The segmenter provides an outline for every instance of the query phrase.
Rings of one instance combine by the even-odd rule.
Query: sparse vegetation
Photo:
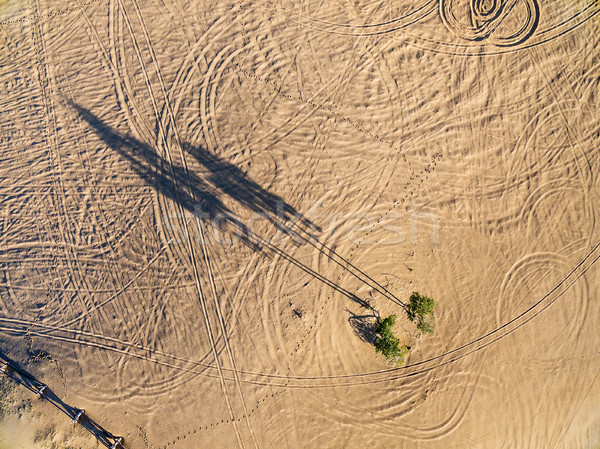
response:
[[[399,339],[395,337],[392,331],[392,327],[394,326],[396,319],[396,315],[392,315],[382,320],[377,317],[376,327],[376,331],[378,335],[375,345],[376,351],[381,353],[388,359],[393,361],[398,364],[402,363],[407,352],[408,352],[408,348],[400,343]]]
[[[406,308],[407,315],[411,321],[416,323],[418,329],[423,333],[432,333],[434,329],[434,314],[433,316],[435,302],[431,297],[424,296],[417,292],[413,292],[409,299],[409,303]]]

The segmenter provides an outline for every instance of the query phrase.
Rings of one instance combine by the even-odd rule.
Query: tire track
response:
[[[108,267],[112,267],[108,271],[112,276],[114,283],[119,286],[119,290],[107,300],[100,304],[88,309],[77,318],[68,322],[66,326],[80,321],[93,312],[95,312],[119,296],[141,276],[158,258],[167,249],[163,247],[158,253],[127,285],[123,285],[121,279],[115,275],[120,271],[117,265],[117,254],[112,244],[110,235],[105,231],[105,241],[101,245],[106,247],[109,254]],[[87,160],[89,167],[93,166],[89,153],[89,147],[79,116],[74,116],[69,113],[71,108],[67,105],[65,109],[68,115],[70,115],[70,121],[77,124],[79,130],[86,150]],[[90,181],[90,175],[85,176],[93,204],[101,204],[94,186],[96,184]],[[107,218],[102,207],[98,207],[96,212],[103,223],[102,229],[107,230],[109,227]],[[66,82],[66,91],[71,100],[70,103],[74,103],[74,97],[70,86]],[[78,155],[84,169],[86,165],[80,152]],[[131,317],[123,321],[133,323],[136,321]],[[61,67],[60,59],[55,56],[58,61],[57,68]],[[130,301],[132,309],[135,305]],[[93,296],[92,292],[88,291],[89,294]],[[89,173],[88,169],[85,173]]]
[[[568,34],[587,22],[600,13],[600,9],[594,9],[594,3],[590,4],[574,15],[556,25],[537,31],[536,36],[538,36],[537,40],[531,40],[525,43],[514,46],[501,49],[493,46],[477,45],[471,45],[456,43],[449,43],[426,38],[406,32],[406,37],[410,39],[407,44],[422,50],[447,55],[465,57],[498,56],[504,54],[517,52],[540,46],[553,41],[558,38]]]
[[[381,293],[381,294],[397,304],[404,305],[402,301],[398,299],[395,295],[387,290],[371,277],[353,265],[347,260],[345,259],[332,249],[314,238],[301,227],[296,224],[291,225],[296,228],[301,232],[308,236],[308,240],[306,237],[300,237],[304,240],[322,252],[325,255],[333,260],[337,264],[348,271],[356,278],[360,280]],[[328,250],[330,254],[334,254],[337,258],[333,258],[322,250],[317,247],[317,245]],[[360,276],[363,276],[368,279],[366,280]],[[420,174],[416,176],[420,178]],[[344,262],[340,262],[341,259]]]
[[[531,321],[565,294],[600,258],[600,241],[591,250],[557,285],[526,309],[508,321],[476,338],[455,348],[424,360],[403,366],[368,372],[325,376],[286,376],[251,372],[237,371],[249,377],[254,376],[258,378],[283,380],[281,382],[271,382],[248,378],[239,380],[243,382],[274,387],[295,388],[327,388],[335,386],[354,386],[401,379],[417,376],[447,365],[485,348],[509,335]],[[24,333],[23,325],[31,325],[30,334],[46,338],[53,338],[79,344],[87,344],[123,353],[136,358],[146,357],[128,351],[105,345],[73,338],[59,337],[31,330],[35,327],[60,331],[60,327],[22,320],[0,317],[0,322],[10,325],[12,323],[20,324],[22,327],[2,327],[0,330],[10,333]],[[146,360],[178,370],[199,374],[205,373],[147,357]],[[81,335],[92,335],[83,331],[70,329],[64,331]],[[338,383],[317,383],[330,380],[342,380]],[[175,356],[160,353],[169,358],[179,360]],[[104,340],[114,341],[118,340],[102,336]],[[144,351],[159,353],[145,347]],[[178,358],[192,364],[196,362]],[[131,345],[131,343],[119,342],[125,345]],[[132,348],[141,346],[133,344]],[[233,380],[232,376],[226,380]]]
[[[54,197],[55,209],[59,215],[58,226],[61,237],[65,244],[65,260],[71,275],[72,282],[77,282],[77,272],[82,273],[83,269],[76,255],[71,249],[67,235],[72,235],[68,228],[68,214],[65,188],[61,174],[63,172],[60,153],[58,146],[58,138],[56,134],[56,128],[57,124],[55,107],[52,101],[46,94],[46,88],[50,88],[50,80],[47,73],[43,36],[38,31],[38,20],[33,20],[32,25],[32,32],[34,45],[38,61],[38,75],[40,91],[44,106],[45,130],[50,152],[51,168],[51,175],[55,191],[59,192],[60,198]],[[79,282],[85,294],[83,299],[79,294],[75,295],[85,311],[88,306],[90,296],[88,292],[89,286],[82,275]],[[32,1],[31,7],[34,12],[39,9],[39,0]],[[59,172],[57,181],[56,166]],[[55,133],[49,132],[51,126]],[[51,112],[51,119],[47,116]],[[84,298],[88,300],[87,304]]]
[[[216,143],[210,144],[211,140],[211,139],[207,133],[212,128],[208,126],[208,122],[205,118],[204,122],[206,141],[209,142],[209,147],[213,147],[217,144]],[[207,95],[203,96],[201,104],[207,104]],[[219,60],[218,56],[216,59],[209,67],[213,67],[215,67],[215,62]],[[221,51],[219,55],[223,55],[227,53],[227,49]],[[211,72],[210,68],[209,69],[207,73],[207,76],[211,77]],[[218,70],[220,71],[217,71],[217,78],[222,72],[222,70]],[[218,81],[217,82],[213,82],[213,93],[214,91],[214,87]],[[204,116],[210,116],[205,112],[201,115]],[[214,141],[214,142],[218,142],[218,138]],[[210,98],[214,99],[214,95]],[[211,103],[214,104],[214,101]],[[177,83],[174,84],[177,85]],[[205,108],[204,111],[206,111]]]
[[[112,70],[115,80],[115,85],[117,92],[123,100],[123,104],[127,105],[132,107],[133,111],[137,113],[138,117],[142,117],[134,100],[131,86],[128,86],[127,79],[123,80],[120,75],[115,62],[117,59],[115,51],[112,51],[113,60],[109,57],[94,27],[88,17],[84,14],[88,25],[94,36],[102,52],[106,61]],[[154,109],[159,125],[159,131],[157,138],[159,147],[166,148],[164,128],[160,127],[161,122],[159,118],[158,107],[156,104],[149,81],[147,71],[143,70],[145,75],[146,87],[153,102]],[[125,23],[134,41],[134,46],[139,63],[144,67],[143,61],[139,47],[135,39],[131,23],[126,17]],[[214,341],[211,341],[213,356],[218,357],[218,351],[214,345]],[[116,12],[114,6],[114,2],[111,2],[111,16],[115,18]],[[141,130],[143,134],[151,135],[149,128],[146,126]],[[180,216],[184,216],[180,205],[182,201],[178,201],[179,206],[178,211]],[[127,107],[126,112],[130,119],[130,123],[134,123]],[[189,244],[191,245],[191,238],[186,227],[186,231]],[[224,387],[224,383],[221,379],[221,386]],[[125,92],[129,92],[126,97],[123,92]],[[114,18],[110,23],[115,24]],[[196,285],[199,279],[195,279]],[[109,30],[114,28],[109,26]],[[170,250],[170,245],[166,246]],[[172,169],[172,160],[170,166]],[[112,36],[115,35],[113,30]],[[122,1],[120,3],[122,8]],[[139,129],[135,127],[132,129]]]
[[[259,446],[257,442],[256,435],[249,418],[248,410],[241,386],[236,364],[234,359],[233,352],[231,348],[223,314],[220,306],[211,263],[206,250],[206,241],[200,220],[196,217],[196,221],[201,241],[205,263],[207,267],[210,284],[214,299],[215,306],[223,338],[227,351],[228,358],[232,368],[233,375],[242,406],[245,420],[251,435],[254,447],[258,448]]]
[[[64,8],[66,9],[52,11],[44,14],[33,14],[27,17],[12,20],[0,21],[0,26],[21,23],[29,21],[35,21],[47,18],[64,15],[70,13],[79,11],[84,8],[100,2],[104,0],[91,0],[87,2],[82,4],[77,8]]]
[[[596,9],[593,1],[577,13],[555,25],[551,25],[542,30],[536,29],[537,40],[529,39],[525,43],[521,43],[517,40],[503,44],[503,40],[498,42],[502,47],[492,44],[464,44],[457,42],[444,42],[420,36],[405,30],[402,40],[414,47],[436,53],[457,56],[493,56],[520,51],[545,44],[572,31],[585,23],[599,13],[600,9]],[[434,4],[427,3],[428,7],[427,12],[411,21],[394,28],[364,34],[374,36],[391,34],[401,29],[406,29],[411,25],[433,13],[438,7]],[[288,10],[287,19],[301,26],[305,26],[320,32],[331,34],[338,34],[352,36],[357,35],[349,32],[339,32],[326,27],[317,27],[292,20],[289,16],[298,14]],[[263,6],[263,9],[277,12],[279,8],[271,2],[267,6]],[[448,4],[448,0],[440,2],[440,7]],[[339,26],[351,27],[352,25],[344,24]]]
[[[197,291],[199,297],[212,350],[219,373],[220,381],[234,429],[238,445],[242,448],[244,447],[243,440],[235,419],[235,416],[222,373],[221,366],[218,355],[216,351],[216,346],[206,304],[206,297],[202,288],[192,240],[186,223],[186,233]],[[145,67],[139,46],[136,39],[126,10],[122,0],[119,1],[125,21],[133,41],[136,52],[145,80],[147,88],[159,126],[159,138],[172,171],[173,162],[166,139],[167,134],[163,125],[163,121],[152,89],[147,70]],[[177,132],[165,88],[151,43],[137,3],[134,0],[134,5],[152,58],[168,112],[173,124],[173,128],[177,137]],[[182,153],[182,160],[185,172],[188,173],[188,166]],[[173,177],[177,194],[179,197],[179,190],[177,186],[177,181],[172,172]],[[185,215],[179,200],[179,211],[182,217]],[[223,335],[224,340],[227,341],[227,335]]]
[[[219,304],[212,266],[206,250],[206,242],[203,230],[198,217],[196,217],[196,221],[203,251],[204,258],[214,299],[215,308],[223,337],[229,360],[231,364],[236,385],[241,401],[245,416],[247,416],[247,407],[237,373],[235,362],[229,341],[222,312]],[[157,59],[154,51],[137,1],[134,0],[133,3],[146,40],[146,43],[151,55],[157,77],[158,78],[170,122],[175,135],[176,141],[184,167],[186,173],[189,173],[189,171],[183,151],[180,137],[177,128],[174,115],[170,105],[170,102]],[[258,448],[255,432],[247,417],[246,422],[249,429],[255,447]],[[237,433],[238,443],[243,448],[242,440],[236,425],[234,423],[234,427]],[[188,184],[189,190],[195,198],[195,193],[190,185]],[[235,419],[232,411],[230,406],[231,419]],[[158,119],[162,121],[162,116],[157,115]],[[225,387],[223,390],[226,396],[227,394]]]
[[[153,263],[159,259],[162,254],[163,254],[167,247],[165,246],[127,283],[121,286],[119,290],[110,297],[101,303],[96,305],[92,308],[88,309],[82,314],[76,318],[63,324],[63,326],[68,326],[79,322],[89,315],[95,312],[121,295],[143,275]]]
[[[535,31],[539,21],[540,9],[536,0],[527,0],[523,1],[513,0],[507,0],[496,2],[489,10],[487,5],[477,2],[471,3],[470,8],[472,24],[468,25],[459,22],[453,11],[453,0],[439,0],[439,13],[443,22],[450,31],[460,38],[472,41],[485,40],[496,46],[513,46],[521,43],[530,38]],[[525,22],[518,31],[508,36],[496,36],[497,30],[501,24],[511,13],[517,4],[524,4],[528,11],[525,17]]]
[[[388,21],[372,24],[357,25],[345,24],[338,24],[318,19],[305,17],[293,11],[275,4],[273,1],[266,1],[264,4],[259,6],[264,10],[278,13],[281,10],[287,13],[286,19],[300,26],[322,32],[339,35],[357,37],[386,35],[408,27],[422,20],[432,14],[436,9],[436,2],[432,0],[428,0],[423,5],[416,7],[414,11],[404,15]],[[362,32],[344,31],[343,28],[350,29],[367,30]],[[292,15],[297,17],[298,20],[290,19]],[[311,25],[316,22],[322,26]]]
[[[571,148],[578,148],[580,155],[574,154],[573,159],[577,165],[578,169],[578,173],[581,178],[582,187],[587,200],[591,189],[594,183],[594,177],[592,165],[577,135],[573,135],[569,121],[564,111],[560,106],[561,102],[550,81],[546,72],[539,62],[533,50],[529,49],[528,53],[531,59],[536,66],[546,82],[546,86],[551,93],[555,100],[555,103],[563,120],[564,128],[571,144]],[[586,165],[585,170],[580,166],[579,161],[580,157],[584,159]]]

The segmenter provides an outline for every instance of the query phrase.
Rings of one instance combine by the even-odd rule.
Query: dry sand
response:
[[[597,448],[600,436],[600,321],[598,243],[600,144],[600,5],[592,0],[506,0],[476,2],[472,12],[468,1],[258,1],[254,2],[82,0],[61,2],[0,0],[0,351],[44,383],[66,404],[83,409],[108,432],[125,437],[126,448]],[[0,448],[102,447],[95,438],[27,390],[4,380]],[[383,315],[398,313],[397,336],[412,349],[403,367],[391,365],[373,351],[373,314],[363,306],[366,299]],[[436,298],[436,333],[423,337],[407,319],[400,305],[415,290]]]

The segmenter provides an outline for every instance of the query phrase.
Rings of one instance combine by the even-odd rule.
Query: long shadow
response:
[[[364,307],[368,307],[367,303],[336,283],[316,272],[274,244],[268,239],[262,237],[246,226],[223,202],[219,197],[228,196],[238,203],[265,218],[277,228],[291,236],[291,241],[298,244],[298,240],[309,242],[314,246],[319,247],[314,233],[320,230],[318,226],[301,215],[294,207],[287,203],[280,197],[266,190],[252,180],[239,168],[204,149],[184,144],[184,151],[195,158],[206,169],[206,176],[202,177],[198,174],[164,159],[152,146],[133,137],[119,132],[82,106],[69,102],[70,106],[91,126],[105,143],[130,163],[137,175],[186,210],[198,217],[211,221],[210,225],[221,227],[229,225],[241,241],[257,251],[268,251],[279,255],[322,282]],[[306,235],[300,237],[298,230]]]
[[[134,137],[119,132],[107,124],[88,110],[74,103],[70,102],[71,107],[75,109],[84,120],[93,127],[99,137],[112,149],[129,162],[135,173],[148,184],[153,186],[165,196],[181,206],[185,210],[193,214],[208,218],[220,224],[232,224],[238,231],[238,235],[245,242],[255,247],[255,243],[249,242],[247,229],[223,203],[217,196],[214,188],[198,175],[186,171],[183,167],[171,164],[159,155],[150,145],[139,140]]]
[[[302,215],[292,206],[286,202],[279,196],[267,191],[254,181],[237,166],[225,161],[203,147],[196,147],[186,144],[183,148],[198,161],[209,173],[208,179],[221,192],[229,196],[242,205],[252,211],[267,219],[282,232],[288,233],[292,232],[290,224],[292,223],[303,228],[310,237],[316,239],[315,232],[320,232],[320,228]]]
[[[320,231],[319,227],[301,215],[298,211],[279,196],[268,191],[252,180],[241,169],[203,148],[184,144],[185,153],[192,155],[207,171],[207,176],[203,177],[178,165],[170,163],[157,153],[152,146],[133,137],[119,132],[104,122],[88,110],[70,101],[71,106],[78,112],[80,116],[94,128],[97,134],[107,145],[129,161],[134,171],[149,184],[154,186],[163,194],[180,205],[187,211],[220,227],[227,225],[233,226],[238,237],[256,249],[256,241],[249,239],[251,232],[220,199],[225,194],[244,207],[258,214],[284,232],[293,235],[292,226],[301,226],[312,233]]]
[[[46,385],[40,381],[31,374],[23,369],[19,364],[9,358],[0,351],[0,375],[4,375],[36,394],[42,399],[47,401],[63,413],[73,420],[78,423],[94,436],[99,442],[108,448],[116,448],[120,449],[124,448],[122,440],[108,431],[86,414],[79,409],[66,403]]]

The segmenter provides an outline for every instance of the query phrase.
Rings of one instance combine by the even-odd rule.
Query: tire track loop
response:
[[[205,54],[212,49],[213,42],[222,37],[226,30],[223,26],[228,18],[225,14],[217,19],[201,37],[195,42],[177,71],[177,74],[168,93],[168,97],[174,99],[174,106],[172,107],[175,111],[179,110],[182,98],[185,93],[183,90],[190,82],[195,68],[199,74],[204,73],[201,66],[210,67],[206,60]],[[202,115],[202,111],[205,107],[205,103],[200,101],[201,113],[201,120],[205,120],[205,116]],[[207,85],[204,79],[200,89],[205,89]],[[206,122],[202,122],[202,130],[206,132]],[[206,137],[208,146],[211,142]],[[213,40],[208,40],[211,36]],[[181,92],[177,92],[178,87]]]
[[[478,4],[472,3],[471,12],[473,19],[469,25],[460,22],[454,15],[452,0],[440,0],[439,15],[448,31],[463,40],[476,41],[484,40],[498,47],[514,46],[525,41],[535,33],[540,15],[538,2],[534,0],[527,0],[523,1],[509,0],[502,2],[495,15],[488,14],[489,11],[484,12]],[[503,21],[508,18],[518,2],[528,10],[524,17],[525,22],[518,31],[511,35],[506,36],[498,35],[497,31]]]
[[[244,445],[241,434],[235,419],[235,414],[225,384],[217,351],[206,303],[206,297],[202,288],[193,243],[186,223],[186,232],[192,265],[193,266],[197,292],[200,300],[215,361],[218,367],[222,388],[233,424],[238,445],[243,449]],[[159,138],[162,144],[164,152],[168,159],[171,171],[174,165],[167,140],[167,135],[151,85],[147,69],[143,61],[140,48],[134,33],[133,28],[123,1],[119,0],[119,4],[122,10],[124,19],[134,44],[135,51],[141,67],[159,126]],[[138,4],[135,0],[133,3],[151,56],[167,110],[178,144],[185,172],[189,173],[187,163],[181,145],[166,90],[156,57]],[[228,338],[225,333],[223,337],[231,360],[232,356],[228,343]],[[172,172],[178,198],[179,192],[177,180]],[[184,211],[179,200],[179,212],[184,218]],[[251,425],[248,420],[248,424],[256,447],[256,443]],[[189,184],[189,175],[188,178],[188,187],[191,193],[195,198],[195,193]],[[219,315],[220,313],[219,304],[215,297],[215,305]],[[241,386],[237,384],[238,390],[241,396]]]
[[[569,18],[562,21],[556,25],[548,27],[544,30],[535,32],[539,38],[537,41],[524,44],[517,45],[500,50],[496,46],[490,45],[487,48],[481,45],[473,45],[458,43],[452,43],[444,42],[413,35],[408,32],[404,34],[407,39],[403,40],[406,44],[423,51],[430,51],[437,54],[443,54],[452,56],[467,57],[496,56],[521,51],[543,45],[567,34],[584,24],[600,13],[600,9],[594,10],[594,2],[592,2],[580,11]],[[581,20],[570,26],[569,23],[577,20]],[[581,18],[577,17],[585,13],[589,14]],[[456,49],[462,49],[462,52],[457,51]],[[547,33],[548,37],[544,37]],[[554,34],[549,34],[554,31]],[[432,45],[429,47],[425,45]]]
[[[600,12],[600,10],[594,10],[594,2],[592,2],[580,11],[567,19],[563,20],[558,24],[537,32],[536,35],[541,38],[537,41],[526,44],[514,45],[504,49],[500,50],[494,45],[487,45],[494,50],[489,50],[480,45],[475,45],[457,42],[450,43],[431,39],[405,32],[404,37],[414,40],[412,43],[403,38],[403,42],[421,50],[442,54],[457,56],[494,56],[532,48],[544,44],[564,35],[582,25],[591,19]],[[352,36],[354,34],[333,31],[329,28],[321,28],[305,25],[313,29],[326,33],[348,35]],[[402,27],[381,32],[368,33],[367,35],[377,35],[388,34],[402,28],[406,28],[417,20]],[[265,9],[277,10],[277,5],[270,4],[273,6],[260,6]],[[420,20],[437,9],[437,5],[434,5],[433,9],[419,19]],[[352,27],[352,25],[342,24],[333,24],[339,27]],[[569,23],[576,20],[581,20],[572,26],[568,26]],[[419,41],[432,46],[428,47],[419,44]],[[312,21],[319,21],[319,19],[309,18]],[[549,34],[556,30],[555,35]],[[455,51],[462,48],[463,52]],[[304,26],[301,22],[297,24]],[[297,14],[292,11],[291,14]],[[579,16],[585,16],[580,19]],[[586,18],[585,13],[588,14]],[[293,21],[287,17],[288,20]],[[549,36],[543,37],[548,34]]]

